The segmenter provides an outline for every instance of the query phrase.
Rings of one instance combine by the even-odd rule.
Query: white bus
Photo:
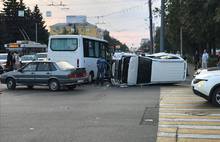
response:
[[[108,49],[108,42],[104,40],[92,37],[85,36],[79,35],[52,35],[54,36],[50,36],[49,40],[48,51],[48,59],[52,60],[53,61],[64,61],[68,62],[74,66],[78,68],[86,68],[86,69],[88,76],[89,82],[90,82],[96,79],[97,75],[97,59],[102,57],[103,58],[107,59]]]

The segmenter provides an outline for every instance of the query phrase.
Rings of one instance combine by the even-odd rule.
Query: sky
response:
[[[149,17],[148,0],[28,0],[24,0],[24,3],[33,10],[34,5],[38,4],[41,11],[48,27],[51,25],[58,23],[66,23],[66,16],[71,15],[83,15],[87,16],[87,21],[92,24],[96,24],[100,28],[110,31],[110,35],[116,38],[130,47],[135,48],[140,46],[140,42],[142,38],[149,38]],[[160,7],[160,0],[152,0],[152,4],[153,8],[156,7]],[[47,6],[52,3],[54,4],[58,4],[62,1],[62,3],[68,5],[64,7],[60,6]],[[153,22],[157,27],[160,23],[160,19],[155,17],[154,16]],[[52,17],[46,17],[46,11],[52,11]],[[101,16],[102,18],[97,19],[97,16]],[[0,8],[2,7],[2,3],[0,3]]]

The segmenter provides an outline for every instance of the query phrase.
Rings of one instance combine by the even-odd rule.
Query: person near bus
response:
[[[7,57],[6,68],[7,66],[7,71],[9,71],[13,70],[13,58],[12,53],[13,52],[9,51]]]
[[[14,51],[13,58],[13,69],[16,70],[20,68],[20,59],[19,55],[15,52]]]
[[[104,83],[105,71],[106,73],[107,67],[107,63],[105,59],[101,58],[100,57],[97,61],[97,71],[98,69],[97,74],[97,83],[99,86],[100,82],[102,86]]]
[[[203,69],[207,69],[207,65],[209,56],[206,50],[207,49],[205,49],[202,56],[202,67]]]

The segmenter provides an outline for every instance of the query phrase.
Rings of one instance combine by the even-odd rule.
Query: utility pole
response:
[[[182,21],[180,17],[180,55],[183,56],[183,42],[182,29],[183,29],[182,26]],[[181,7],[182,0],[180,0],[180,9]]]
[[[152,4],[151,0],[147,1],[149,2],[149,14],[150,28],[150,51],[151,55],[153,52],[154,42],[153,37],[153,33],[152,20]]]
[[[36,36],[35,34],[36,42],[37,44],[38,40],[38,26],[36,21],[35,26],[35,32]]]
[[[163,52],[164,50],[164,34],[165,36],[164,31],[164,25],[165,11],[165,0],[161,0],[161,20],[160,35],[160,52]]]

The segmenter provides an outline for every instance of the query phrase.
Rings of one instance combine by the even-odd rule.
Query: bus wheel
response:
[[[91,71],[88,78],[88,82],[91,83],[94,81],[94,75]]]

